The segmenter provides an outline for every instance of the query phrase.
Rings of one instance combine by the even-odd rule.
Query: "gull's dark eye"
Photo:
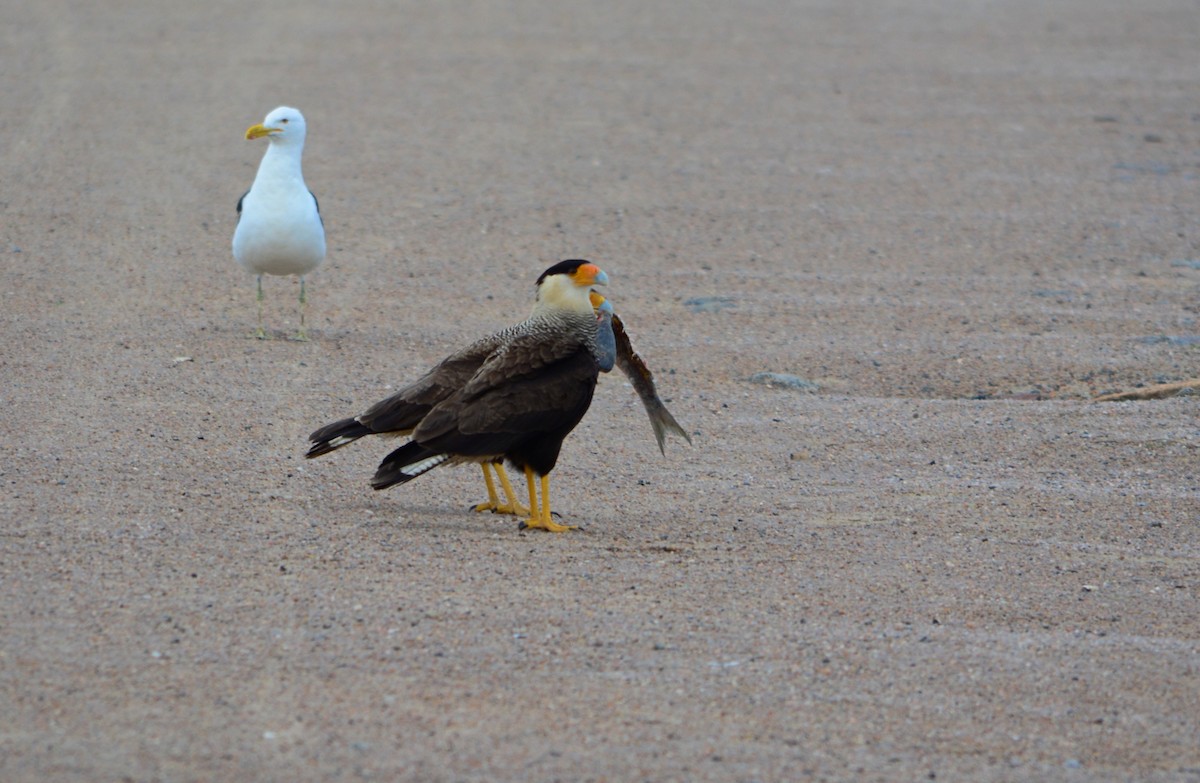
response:
[[[282,117],[281,122],[285,124],[289,122],[288,118],[283,118]]]

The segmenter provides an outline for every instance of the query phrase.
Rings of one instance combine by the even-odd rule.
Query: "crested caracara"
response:
[[[320,456],[369,434],[408,435],[411,439],[384,458],[370,484],[378,490],[409,481],[439,465],[472,462],[482,464],[493,510],[504,510],[496,496],[486,465],[507,461],[525,473],[529,498],[529,516],[522,526],[560,532],[570,528],[551,519],[548,476],[555,466],[563,440],[582,418],[591,403],[599,372],[611,370],[615,361],[615,341],[611,326],[611,306],[594,309],[588,294],[594,286],[608,284],[607,275],[592,263],[573,259],[551,266],[538,278],[536,302],[527,320],[480,340],[445,359],[426,374],[358,416],[335,422],[312,433],[307,458]],[[508,496],[510,513],[517,511],[516,499],[502,469],[497,469]],[[540,479],[541,504],[535,479]]]

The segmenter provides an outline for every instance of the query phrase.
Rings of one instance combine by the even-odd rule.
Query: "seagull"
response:
[[[232,241],[233,256],[244,268],[257,276],[258,327],[256,335],[260,340],[266,337],[263,325],[263,274],[300,276],[300,323],[297,339],[307,340],[304,314],[307,300],[304,275],[318,267],[326,253],[325,233],[316,197],[307,187],[303,179],[301,161],[306,132],[305,120],[300,111],[283,105],[270,112],[261,124],[252,125],[244,134],[247,141],[267,137],[268,145],[253,183],[237,203],[238,221]]]

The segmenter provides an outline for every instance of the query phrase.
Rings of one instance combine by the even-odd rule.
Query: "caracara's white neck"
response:
[[[533,310],[534,315],[549,311],[562,312],[574,312],[591,316],[594,312],[589,295],[590,287],[576,285],[568,275],[552,275],[544,279],[538,290],[537,297]]]

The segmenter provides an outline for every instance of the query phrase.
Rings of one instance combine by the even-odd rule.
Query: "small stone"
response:
[[[710,296],[708,297],[695,297],[687,299],[683,302],[684,306],[689,308],[692,312],[699,313],[712,313],[727,309],[736,307],[736,303],[732,296]]]
[[[1042,298],[1052,298],[1064,302],[1068,302],[1072,300],[1073,295],[1071,291],[1064,289],[1037,289],[1032,292],[1034,296]]]
[[[1147,345],[1155,345],[1164,344],[1172,346],[1185,347],[1200,344],[1200,335],[1153,335],[1137,338],[1137,342]]]
[[[816,391],[819,387],[816,383],[791,374],[771,372],[759,372],[750,376],[747,380],[752,383],[774,387],[796,390]]]

